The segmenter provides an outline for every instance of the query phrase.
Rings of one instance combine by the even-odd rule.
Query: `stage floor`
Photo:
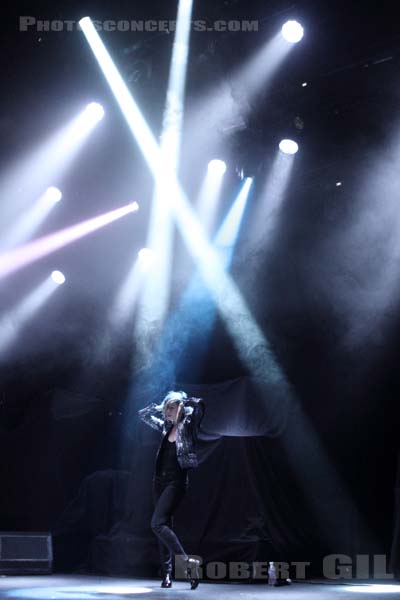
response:
[[[98,577],[94,576],[53,575],[51,576],[0,576],[0,600],[12,599],[21,600],[25,599],[58,600],[90,599],[115,600],[130,598],[151,598],[155,600],[169,598],[189,599],[195,597],[199,600],[218,598],[220,600],[257,600],[267,596],[294,600],[308,600],[312,597],[320,600],[328,597],[336,600],[363,598],[367,600],[400,599],[400,582],[384,582],[358,583],[333,585],[325,582],[294,583],[290,586],[274,588],[263,584],[216,584],[208,583],[200,584],[197,590],[191,591],[187,582],[174,582],[172,589],[161,589],[159,580]]]

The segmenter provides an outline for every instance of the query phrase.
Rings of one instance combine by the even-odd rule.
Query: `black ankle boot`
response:
[[[190,582],[191,588],[192,590],[197,588],[199,584],[200,579],[199,572],[200,560],[192,558],[188,558],[186,562],[186,574],[187,578]]]
[[[170,588],[172,587],[172,583],[170,573],[166,573],[162,581],[161,586],[163,588]]]

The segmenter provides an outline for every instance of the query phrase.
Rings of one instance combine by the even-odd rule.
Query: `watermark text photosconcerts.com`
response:
[[[176,21],[170,20],[158,20],[154,19],[144,20],[129,20],[125,19],[115,20],[109,19],[104,21],[94,20],[93,25],[97,31],[112,32],[153,32],[170,33],[175,31],[176,27]],[[236,19],[209,21],[200,19],[192,21],[192,31],[197,32],[258,32],[260,23],[256,20],[242,20]],[[48,20],[31,16],[19,16],[19,30],[22,32],[34,31],[41,32],[64,32],[79,31],[80,27],[79,22],[74,20]]]

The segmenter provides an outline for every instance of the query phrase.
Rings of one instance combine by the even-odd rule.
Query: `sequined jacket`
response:
[[[184,416],[177,426],[176,446],[177,458],[179,464],[182,469],[191,469],[198,467],[198,456],[196,452],[197,435],[204,412],[204,403],[202,399],[194,398],[189,398],[184,405]],[[165,421],[162,417],[161,407],[153,403],[138,412],[139,416],[145,423],[161,433],[163,437],[158,450],[156,460],[156,470],[163,439],[168,435],[171,430],[173,425]]]

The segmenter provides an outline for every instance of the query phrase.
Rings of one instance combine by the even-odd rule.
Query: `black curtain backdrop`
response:
[[[395,510],[394,527],[392,544],[391,553],[391,568],[397,579],[400,579],[400,452],[398,456],[397,469],[397,474],[396,481],[394,498],[395,502]]]
[[[298,560],[311,562],[309,574],[321,574],[322,557],[330,553],[342,553],[347,555],[388,553],[391,521],[390,514],[385,528],[377,536],[370,525],[371,495],[376,495],[376,480],[365,480],[364,506],[355,500],[352,487],[335,462],[336,458],[317,435],[311,422],[293,402],[285,404],[269,419],[268,402],[248,377],[209,386],[181,384],[174,387],[205,399],[206,411],[202,426],[199,468],[191,472],[189,491],[176,513],[175,527],[189,553],[200,555],[205,562],[214,561]],[[158,571],[158,547],[149,525],[152,513],[151,484],[156,450],[160,441],[159,434],[136,419],[129,428],[130,440],[130,468],[126,470],[110,469],[92,473],[83,480],[79,492],[58,520],[53,529],[58,567],[71,566],[71,548],[79,546],[83,551],[74,555],[76,565],[107,574],[157,575]],[[350,474],[359,458],[353,456],[349,469]],[[134,410],[144,406],[141,398]],[[368,460],[364,446],[359,451]]]

